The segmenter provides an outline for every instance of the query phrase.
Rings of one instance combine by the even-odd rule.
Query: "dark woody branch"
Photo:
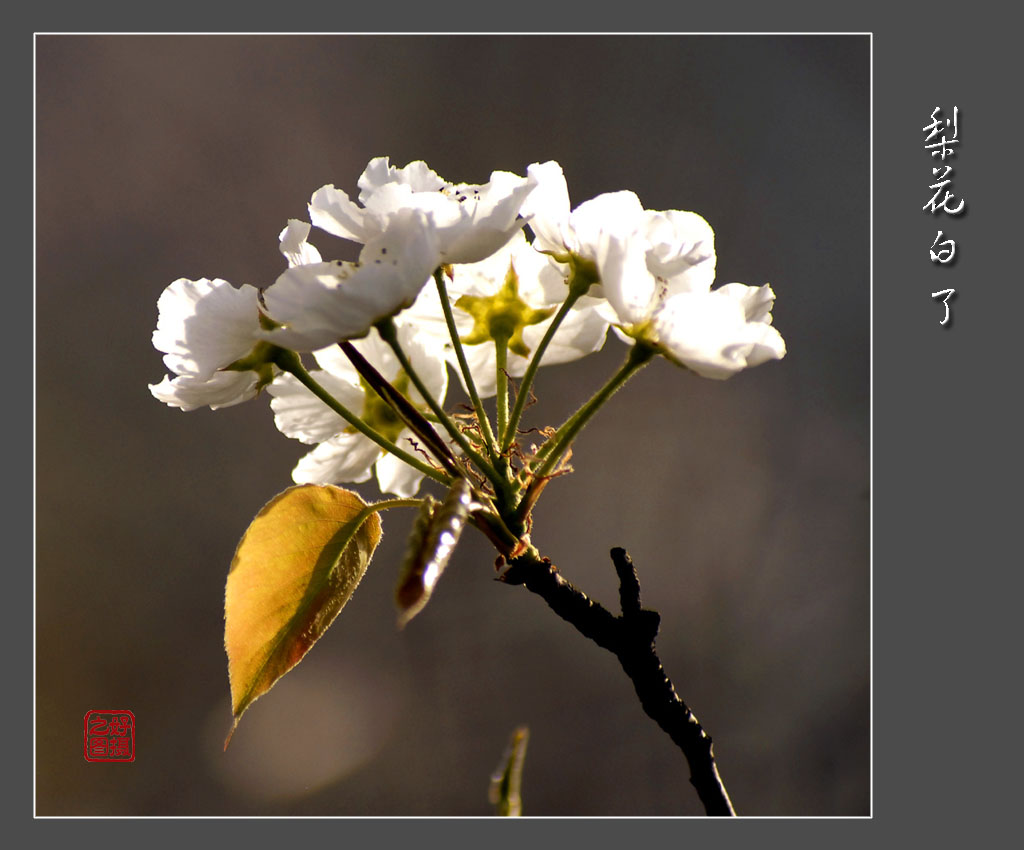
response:
[[[611,555],[620,583],[621,615],[616,616],[564,579],[548,559],[528,554],[510,561],[506,570],[498,578],[505,583],[523,586],[542,597],[553,610],[586,637],[616,655],[633,684],[644,710],[671,738],[682,751],[689,764],[691,779],[708,815],[725,816],[735,815],[729,796],[719,776],[713,753],[712,741],[687,705],[678,695],[663,669],[653,646],[661,618],[656,611],[640,608],[640,584],[634,567],[625,549],[613,548]]]

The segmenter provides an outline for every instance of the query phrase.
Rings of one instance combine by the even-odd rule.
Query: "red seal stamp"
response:
[[[86,713],[84,720],[84,757],[88,762],[133,762],[135,757],[135,715],[129,710],[91,710]]]

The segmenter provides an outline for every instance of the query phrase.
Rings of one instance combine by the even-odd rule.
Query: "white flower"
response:
[[[436,236],[425,213],[414,210],[401,210],[389,218],[387,230],[379,234],[364,246],[357,263],[317,261],[318,252],[306,243],[298,225],[310,226],[296,221],[282,233],[282,250],[290,261],[310,258],[312,262],[290,266],[262,295],[267,317],[280,326],[263,334],[265,340],[296,351],[313,351],[340,341],[364,336],[375,323],[411,305],[440,262]]]
[[[501,249],[482,262],[455,266],[453,279],[447,287],[455,306],[453,312],[467,362],[480,397],[485,398],[496,394],[496,357],[495,334],[504,334],[508,339],[507,374],[518,378],[525,373],[533,353],[550,325],[558,306],[566,299],[568,292],[562,274],[528,243],[520,231]],[[602,348],[609,323],[596,309],[598,300],[583,296],[565,317],[544,353],[542,366],[572,361]],[[427,286],[413,307],[401,317],[416,324],[421,334],[428,334],[444,344],[448,361],[464,381],[443,317],[436,288]]]
[[[786,353],[785,341],[773,326],[770,312],[775,296],[770,286],[752,287],[737,283],[731,283],[708,293],[680,293],[667,298],[653,320],[654,333],[668,358],[707,378],[726,379],[742,369],[762,364],[771,359],[781,359]]]
[[[533,246],[536,250],[553,255],[563,262],[569,254],[593,263],[604,233],[628,233],[637,227],[644,214],[642,205],[635,193],[628,191],[605,193],[581,204],[571,212],[567,186],[561,166],[556,162],[550,161],[542,164],[534,163],[528,167],[527,173],[538,185],[523,204],[523,214],[529,217],[529,224],[535,235]]]
[[[428,215],[436,234],[442,263],[470,263],[483,260],[504,245],[524,223],[519,217],[523,201],[534,188],[535,180],[500,171],[493,172],[489,183],[483,185],[451,184],[441,178],[420,160],[400,169],[389,165],[387,156],[372,159],[358,181],[360,206],[331,184],[323,187],[312,196],[309,208],[312,224],[341,238],[367,244],[389,228],[392,218],[403,211],[416,210]]]
[[[164,353],[163,362],[176,377],[167,376],[158,384],[150,385],[150,390],[156,398],[171,406],[191,410],[207,405],[214,409],[235,404],[254,397],[261,386],[269,381],[275,368],[261,357],[267,347],[261,340],[257,289],[247,284],[238,289],[222,279],[190,281],[183,278],[175,281],[166,288],[158,300],[158,322],[152,338],[154,346]],[[248,369],[229,369],[233,364],[248,365]]]
[[[290,375],[281,374],[268,388],[277,426],[286,436],[318,446],[300,459],[292,474],[294,482],[324,484],[367,481],[375,471],[381,491],[408,498],[416,493],[423,474],[382,449],[366,436],[352,428],[342,417],[332,411]],[[342,404],[403,450],[422,458],[411,441],[413,435],[380,397],[362,382],[358,373],[337,345],[313,353],[321,369],[310,374]],[[420,338],[412,325],[399,325],[399,342],[432,395],[442,403],[447,386],[447,372],[439,347],[427,337]],[[374,330],[367,337],[352,343],[376,369],[418,407],[426,409],[426,404],[401,370],[393,353]]]
[[[642,226],[627,236],[605,234],[597,255],[597,269],[619,335],[653,346],[669,359],[707,378],[726,379],[742,369],[785,356],[785,342],[770,322],[774,293],[768,284],[759,288],[732,283],[711,291],[715,264],[712,229],[699,215],[680,211],[646,212]]]

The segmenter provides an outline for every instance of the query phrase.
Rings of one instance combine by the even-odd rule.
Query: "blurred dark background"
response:
[[[37,38],[37,536],[36,601],[37,813],[41,815],[487,815],[487,780],[516,724],[532,730],[523,778],[526,815],[661,815],[702,813],[681,754],[644,713],[615,659],[580,636],[527,591],[494,583],[493,552],[475,532],[464,539],[430,606],[399,634],[391,596],[411,514],[386,514],[385,537],[356,596],[305,661],[248,711],[227,753],[220,750],[231,719],[222,631],[223,585],[234,548],[255,512],[286,485],[304,447],[278,434],[264,399],[216,412],[181,413],[157,403],[146,388],[165,373],[150,340],[160,291],[178,276],[268,286],[283,267],[276,236],[289,217],[305,218],[310,193],[329,181],[351,193],[368,159],[387,154],[396,166],[421,158],[448,180],[484,183],[494,168],[523,173],[530,162],[556,159],[565,169],[573,205],[604,191],[632,188],[648,209],[694,209],[715,227],[719,282],[772,283],[788,356],[723,382],[704,380],[659,361],[638,375],[577,440],[573,473],[549,487],[536,513],[534,542],[578,585],[611,608],[618,602],[609,548],[626,546],[639,568],[645,603],[663,614],[657,648],[668,673],[715,741],[721,774],[740,813],[752,815],[864,815],[869,813],[870,723],[869,411],[869,41],[867,36],[457,36],[42,36]],[[528,424],[557,424],[595,390],[623,358],[624,346],[611,336],[601,354],[540,372]],[[132,765],[89,764],[82,757],[82,718],[88,709],[130,708],[138,719],[138,755]],[[313,233],[326,257],[340,243]]]

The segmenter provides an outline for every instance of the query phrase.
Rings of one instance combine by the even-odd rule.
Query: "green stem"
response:
[[[287,349],[279,349],[275,356],[274,362],[284,371],[292,375],[313,394],[358,431],[385,450],[432,479],[448,486],[452,484],[452,479],[400,448],[371,427],[364,421],[335,399],[324,387],[320,385],[304,367],[298,354]]]
[[[501,453],[506,452],[512,444],[527,400],[529,396],[532,383],[547,347],[554,336],[563,320],[580,296],[570,290],[570,294],[562,304],[537,347],[523,377],[517,393],[515,404],[504,432],[499,425],[499,432],[502,436],[501,447]]]
[[[398,342],[396,326],[390,318],[376,324],[379,334],[391,348],[403,369],[427,404],[465,454],[497,487],[502,481],[493,465],[473,448],[459,427],[443,409],[427,388]]]
[[[507,337],[499,337],[494,339],[496,356],[496,397],[497,431],[499,436],[505,434],[508,418],[508,386],[507,363],[508,341]]]
[[[535,480],[542,480],[552,471],[572,442],[593,416],[629,378],[650,361],[656,352],[647,346],[637,343],[632,347],[626,360],[619,369],[597,393],[563,424],[541,449],[537,456],[543,459],[541,465],[535,472]]]
[[[488,452],[493,462],[497,462],[498,455],[495,438],[492,432],[490,423],[477,390],[460,340],[443,277],[443,273],[440,268],[435,271],[434,276],[446,322],[465,385],[478,419],[481,433]]]
[[[352,521],[357,528],[371,515],[388,509],[400,507],[419,507],[424,501],[423,499],[413,498],[400,498],[398,499],[383,500],[379,502],[370,504],[365,507],[354,517]]]
[[[402,507],[419,507],[424,501],[423,499],[413,498],[398,498],[396,499],[385,500],[369,505],[367,509],[372,509],[372,511],[381,511],[393,508]]]

